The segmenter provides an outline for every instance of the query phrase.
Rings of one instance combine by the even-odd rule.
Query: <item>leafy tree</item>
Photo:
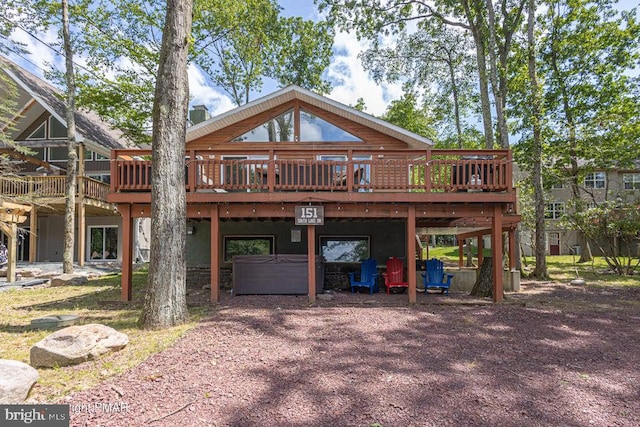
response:
[[[615,9],[613,1],[554,0],[547,2],[547,10],[541,20],[545,35],[541,41],[540,71],[545,82],[544,102],[549,148],[553,156],[554,174],[568,182],[572,189],[574,209],[581,211],[584,206],[581,196],[588,195],[590,190],[581,185],[584,174],[597,168],[624,167],[636,159],[640,148],[640,114],[639,81],[629,76],[628,71],[640,64],[640,26],[635,18],[635,11],[619,12]],[[587,241],[582,241],[582,262],[590,258]]]
[[[637,251],[640,244],[640,200],[628,201],[619,200],[600,203],[590,208],[584,209],[574,209],[565,214],[564,221],[568,226],[581,232],[600,250],[611,270],[620,275],[632,275],[640,264]]]
[[[383,47],[377,44],[360,56],[364,67],[370,71],[375,81],[380,82],[384,80],[392,82],[401,81],[417,90],[421,90],[421,97],[430,105],[439,122],[436,127],[439,131],[437,140],[451,142],[459,148],[465,147],[469,141],[475,139],[471,127],[465,124],[472,110],[472,106],[477,100],[474,96],[475,85],[470,77],[475,67],[475,62],[469,52],[471,48],[469,37],[461,30],[448,28],[442,24],[435,25],[410,33],[401,29],[397,40],[393,45]]]
[[[506,102],[508,89],[506,75],[509,66],[513,35],[520,27],[525,0],[501,0],[498,6],[494,6],[491,0],[483,2],[464,0],[441,0],[434,2],[394,0],[317,0],[321,10],[327,10],[331,21],[346,31],[355,30],[358,37],[363,37],[378,43],[381,37],[391,34],[396,34],[406,28],[408,22],[415,21],[420,28],[433,28],[443,24],[448,26],[466,30],[471,33],[475,46],[482,118],[486,148],[492,148],[494,144],[494,133],[488,82],[491,77],[500,146],[508,149],[508,132],[506,116]]]
[[[184,162],[186,127],[189,94],[187,68],[192,19],[192,2],[188,0],[168,0],[155,95],[154,99],[152,148],[154,165],[152,176],[152,230],[148,286],[142,314],[139,320],[141,326],[147,328],[168,328],[185,322],[188,317],[186,302],[186,192],[184,186]]]
[[[424,109],[417,106],[417,98],[416,94],[406,89],[403,97],[397,100],[391,102],[382,118],[391,123],[424,137],[436,140],[436,133],[434,129],[434,121]]]

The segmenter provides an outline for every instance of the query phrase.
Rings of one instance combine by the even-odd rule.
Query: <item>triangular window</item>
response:
[[[46,122],[43,122],[38,128],[27,137],[27,139],[45,139],[46,137],[46,125],[45,127]]]
[[[234,139],[233,141],[238,142],[286,142],[294,140],[293,109],[286,112],[266,122],[244,134]]]
[[[347,142],[362,141],[361,139],[319,117],[318,117],[301,109],[300,114],[300,140],[310,142]]]
[[[52,116],[50,119],[50,138],[65,138],[67,135],[67,131],[65,126],[59,121],[54,117]]]

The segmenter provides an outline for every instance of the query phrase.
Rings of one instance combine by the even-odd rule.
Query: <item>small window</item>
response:
[[[360,260],[369,258],[370,254],[370,242],[368,236],[329,236],[325,237],[321,237],[320,242],[321,246],[320,251],[326,262],[339,262],[350,263],[359,262]]]
[[[85,153],[84,156],[85,160],[92,160],[93,158],[93,152],[91,150],[85,149]]]
[[[67,131],[65,126],[54,117],[52,116],[50,119],[50,129],[49,133],[51,139],[58,138],[67,138]]]
[[[268,255],[274,253],[274,236],[225,236],[223,241],[224,245],[224,262],[231,262],[236,255]]]
[[[40,126],[27,137],[27,139],[45,139],[46,137],[46,122],[43,122]]]
[[[640,190],[640,173],[626,173],[624,174],[623,175],[623,179],[624,189],[627,190]]]
[[[560,202],[556,202],[552,203],[545,204],[545,219],[560,219],[565,211],[564,207],[564,203]]]
[[[98,161],[108,161],[111,159],[107,156],[104,156],[96,152],[95,155],[95,160]]]
[[[606,172],[590,172],[592,173],[587,173],[585,177],[584,184],[586,188],[600,189],[604,189],[606,185]]]
[[[47,150],[49,150],[49,161],[66,161],[68,157],[68,151],[67,147],[51,147]]]

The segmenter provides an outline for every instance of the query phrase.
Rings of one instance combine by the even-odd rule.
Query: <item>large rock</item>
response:
[[[24,402],[29,392],[39,377],[37,370],[27,364],[13,360],[0,359],[0,404],[14,404]]]
[[[34,345],[30,351],[30,364],[35,367],[51,367],[72,365],[95,359],[105,353],[120,350],[128,344],[128,339],[127,335],[119,332],[112,328],[98,324],[88,324],[68,327],[51,334]]]
[[[83,285],[88,283],[88,279],[85,275],[66,274],[62,274],[51,279],[51,287],[70,285]]]

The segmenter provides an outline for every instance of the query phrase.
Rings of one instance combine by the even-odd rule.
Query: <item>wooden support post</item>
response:
[[[31,204],[30,219],[29,247],[29,263],[33,263],[36,262],[37,252],[37,223],[38,225],[37,216],[37,207],[35,204]]]
[[[503,245],[502,226],[502,205],[494,205],[492,223],[492,246],[493,278],[493,298],[494,302],[501,302],[503,298],[503,272],[502,263],[503,259],[502,252]]]
[[[118,205],[118,209],[122,216],[122,240],[122,262],[121,299],[124,301],[131,301],[132,297],[132,272],[133,250],[133,218],[131,212],[131,205],[127,204]]]
[[[219,242],[220,238],[219,219],[219,208],[217,204],[213,204],[211,207],[210,218],[211,216],[210,241],[210,280],[211,284],[210,295],[210,303],[215,304],[219,303],[220,291],[220,246]]]
[[[515,240],[515,229],[509,229],[508,234],[508,243],[509,265],[509,271],[515,270],[516,266],[516,262],[515,255],[516,251]]]
[[[78,228],[78,245],[77,249],[78,257],[78,265],[81,267],[85,265],[86,253],[86,211],[84,197],[81,197],[78,204],[77,220]]]
[[[483,235],[479,235],[477,238],[477,247],[478,251],[477,255],[478,263],[478,269],[482,265],[484,248],[484,242]]]
[[[14,222],[7,224],[8,231],[7,235],[8,241],[8,247],[7,280],[10,284],[16,281],[16,270],[17,248],[17,224]]]
[[[315,303],[316,299],[316,268],[315,261],[316,263],[315,245],[315,225],[307,225],[307,239],[308,261],[308,281],[309,303]]]
[[[407,230],[407,272],[409,303],[416,303],[417,299],[416,282],[417,278],[415,257],[416,247],[416,242],[415,238],[416,234],[416,217],[415,206],[411,205],[408,207],[406,228]]]
[[[462,268],[464,264],[464,244],[466,239],[458,239],[458,268]]]

